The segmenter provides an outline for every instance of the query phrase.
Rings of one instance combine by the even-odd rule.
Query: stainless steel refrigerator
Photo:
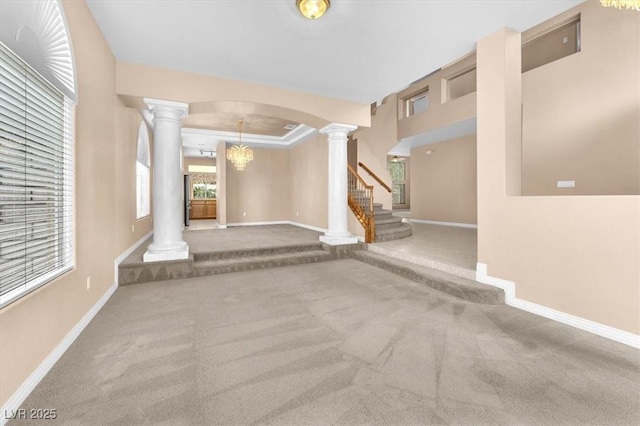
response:
[[[184,225],[189,227],[190,207],[191,209],[190,202],[190,194],[191,190],[190,185],[190,175],[184,175],[184,186],[183,190],[184,210]]]

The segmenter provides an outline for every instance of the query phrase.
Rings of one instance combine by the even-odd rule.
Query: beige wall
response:
[[[227,161],[225,157],[221,157],[221,161],[216,161],[216,167],[217,181],[216,186],[217,204],[216,202],[217,214],[216,219],[219,225],[227,225],[227,175]],[[224,153],[226,157],[226,142],[222,141],[218,144],[216,152],[219,153]]]
[[[192,165],[216,166],[217,162],[217,157],[183,157],[183,174],[188,174],[188,165]]]
[[[594,3],[580,5],[581,18],[582,48],[580,52],[526,72],[522,77],[523,123],[523,195],[609,195],[640,194],[640,72],[640,14],[626,13]],[[575,180],[576,188],[557,188],[558,180]],[[576,8],[551,21],[558,21],[576,14]]]
[[[158,68],[137,64],[117,62],[117,93],[123,97],[129,106],[141,108],[143,97],[185,102],[190,104],[189,113],[194,114],[217,112],[251,113],[289,119],[293,121],[303,123],[315,128],[321,128],[332,122],[369,126],[370,122],[370,105],[266,86],[238,81],[223,79],[185,72]]]
[[[410,169],[411,185],[411,217],[415,219],[473,224],[477,223],[477,184],[476,135],[472,135],[414,148],[411,152],[411,165]]]
[[[226,169],[226,197],[227,223],[259,222],[268,221],[284,221],[289,220],[290,212],[290,174],[289,169],[290,157],[289,150],[253,148],[254,154],[254,160],[248,164],[244,171],[238,171],[229,162]]]
[[[579,47],[577,33],[578,22],[573,19],[570,23],[558,22],[556,17],[550,21],[557,22],[554,29],[549,29],[545,23],[525,31],[522,35],[523,46],[522,51],[522,71],[526,72],[532,69],[570,55],[577,52]],[[543,28],[547,28],[541,34],[538,30]],[[567,42],[563,42],[566,38]]]
[[[290,221],[327,229],[328,145],[325,135],[315,133],[308,137],[301,143],[289,149],[254,149],[254,160],[248,164],[244,171],[238,171],[226,160],[226,189],[227,223]],[[218,168],[219,176],[222,172]],[[222,198],[219,194],[219,203]]]
[[[449,65],[445,66],[439,71],[411,85],[397,94],[399,109],[397,127],[397,140],[402,139],[472,118],[476,116],[476,96],[475,92],[447,101],[446,88],[446,80],[455,76],[475,66],[475,54],[470,54]],[[429,105],[426,111],[407,117],[403,112],[403,100],[423,91],[427,86],[429,90]]]
[[[640,254],[640,196],[602,197],[533,197],[513,196],[519,191],[521,126],[521,78],[523,86],[530,84],[520,74],[520,33],[504,30],[481,39],[478,44],[478,138],[477,145],[478,167],[478,261],[488,265],[488,275],[514,282],[517,298],[635,334],[640,331],[640,270],[638,263]],[[585,21],[593,24],[584,26],[586,48],[597,32],[603,37],[611,28],[608,20],[611,12],[595,3],[583,3],[576,9],[584,11]],[[594,132],[616,132],[618,107],[606,102],[599,105],[601,118],[598,124],[590,123],[591,111],[582,115],[582,123]],[[609,75],[625,74],[625,60],[603,63]],[[562,126],[556,119],[538,123],[537,129],[544,134],[547,127]],[[637,17],[626,25],[626,31],[637,35]],[[571,95],[581,98],[581,92],[591,90],[588,86],[576,86]],[[638,92],[638,80],[631,79],[628,90]],[[555,88],[556,75],[547,75],[547,83]],[[602,16],[602,27],[595,29],[598,15]],[[584,68],[583,73],[590,74],[592,70]],[[555,141],[561,146],[563,141]]]
[[[393,94],[385,98],[375,111],[371,118],[371,128],[362,128],[354,131],[354,137],[357,141],[357,161],[363,163],[370,169],[382,180],[390,186],[392,182],[391,177],[387,169],[387,153],[398,144],[397,129],[397,96]],[[365,171],[359,167],[358,172],[368,184],[374,186],[374,202],[381,203],[385,209],[392,209],[392,198],[390,193],[383,188]],[[358,228],[350,226],[348,231],[355,233]],[[357,227],[362,227],[356,220]]]
[[[76,266],[74,270],[0,310],[0,404],[4,404],[96,302],[114,283],[114,258],[151,230],[150,218],[137,222],[135,215],[135,169],[137,129],[141,118],[137,113],[123,108],[115,94],[115,60],[84,2],[64,1],[63,5],[70,30],[75,56],[78,87],[78,105],[76,109],[76,186],[84,190],[76,190]],[[91,275],[92,289],[86,290],[86,280]],[[130,231],[133,223],[136,230]]]
[[[288,151],[290,158],[290,197],[291,201],[290,220],[296,222],[326,229],[328,225],[327,215],[328,211],[327,205],[328,193],[328,144],[327,135],[315,134],[300,144]]]

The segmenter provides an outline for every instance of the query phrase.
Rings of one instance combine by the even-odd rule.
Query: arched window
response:
[[[138,130],[137,147],[136,174],[136,194],[137,220],[150,215],[150,153],[148,129],[145,123],[141,122]]]
[[[76,85],[72,52],[60,3],[52,2],[3,2],[0,17],[0,182],[0,306],[4,306],[73,268],[74,157],[73,124]]]

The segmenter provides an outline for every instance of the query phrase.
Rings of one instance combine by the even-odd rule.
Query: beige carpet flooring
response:
[[[448,226],[411,222],[412,228],[412,233],[410,237],[392,241],[377,243],[373,245],[398,252],[403,255],[415,257],[420,257],[475,271],[477,260],[477,229]]]
[[[21,408],[56,408],[59,417],[54,421],[36,421],[32,424],[107,425],[159,424],[163,425],[250,424],[315,425],[348,424],[410,424],[529,425],[637,424],[640,413],[640,362],[636,350],[510,307],[480,305],[457,300],[356,260],[339,261],[121,287],[30,396]]]

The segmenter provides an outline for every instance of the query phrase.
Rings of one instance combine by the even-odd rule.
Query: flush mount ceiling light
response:
[[[395,163],[399,161],[400,160],[398,156],[396,155],[394,155],[391,160],[391,161]]]
[[[612,6],[619,9],[632,9],[640,12],[640,0],[601,0],[601,4],[606,7],[610,7]]]
[[[323,16],[325,12],[329,9],[330,5],[330,0],[296,0],[296,5],[300,12],[303,16],[309,19],[317,19]]]
[[[230,160],[237,170],[240,171],[244,170],[248,162],[252,161],[254,157],[253,152],[250,148],[242,144],[242,126],[243,122],[241,119],[238,123],[239,145],[234,145],[226,149],[226,156],[228,160]]]

